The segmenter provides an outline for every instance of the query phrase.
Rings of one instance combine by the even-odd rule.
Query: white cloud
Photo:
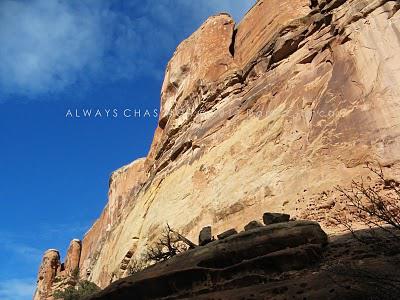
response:
[[[32,279],[12,279],[0,281],[0,299],[5,300],[25,300],[32,299],[36,287],[36,283],[35,279],[31,278]]]
[[[43,249],[39,249],[31,246],[31,245],[19,241],[13,240],[10,236],[7,238],[3,238],[0,231],[0,252],[7,255],[7,262],[23,263],[29,268],[33,266],[37,267],[41,260],[43,253]]]
[[[201,19],[220,11],[228,11],[236,18],[240,17],[255,1],[219,0],[209,0],[191,1],[181,0],[156,2],[152,1],[92,0],[81,1],[53,0],[35,0],[31,1],[3,0],[0,4],[0,89],[2,94],[16,94],[34,97],[41,94],[61,91],[75,83],[83,84],[102,80],[117,80],[123,78],[133,78],[139,75],[162,76],[164,67],[165,55],[170,55],[182,36],[176,33],[188,28],[191,32]]]
[[[71,7],[60,1],[36,0],[32,2],[6,1],[0,2],[0,79],[2,88],[14,93],[37,93],[58,90],[74,82],[78,73],[96,68],[96,61],[102,56],[104,47],[100,29],[100,16],[84,7],[79,10],[75,10]]]
[[[8,251],[13,253],[14,255],[18,255],[22,260],[29,261],[35,261],[33,262],[39,261],[42,255],[43,255],[43,251],[39,249],[32,247],[31,246],[13,242],[9,241],[11,242],[5,242],[1,244],[0,243],[0,248],[2,248]]]

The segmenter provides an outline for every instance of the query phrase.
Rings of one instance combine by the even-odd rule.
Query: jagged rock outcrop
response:
[[[81,254],[82,242],[78,239],[73,239],[69,245],[64,263],[61,262],[59,251],[55,249],[50,249],[45,252],[38,273],[37,287],[33,299],[36,300],[52,300],[54,299],[53,295],[55,291],[63,290],[69,286],[73,286],[79,281],[79,265]]]
[[[60,270],[61,265],[59,252],[54,249],[50,249],[45,252],[39,269],[37,283],[37,287],[33,300],[45,300],[49,298],[51,299],[52,293],[52,285],[57,275]]]
[[[375,183],[363,165],[370,161],[378,161],[389,176],[400,179],[400,65],[400,14],[398,1],[380,0],[259,0],[238,25],[226,14],[211,17],[190,37],[179,46],[168,65],[161,95],[161,115],[148,156],[118,171],[111,178],[109,202],[99,218],[83,239],[81,261],[81,276],[105,287],[126,273],[124,269],[130,259],[140,256],[146,247],[153,242],[166,223],[192,240],[196,240],[201,227],[211,223],[214,232],[223,232],[232,228],[239,230],[251,220],[261,222],[260,211],[286,212],[297,218],[318,220],[328,233],[338,233],[338,228],[332,221],[332,216],[343,212],[342,198],[334,186],[350,184],[351,179],[364,175],[367,183]]]

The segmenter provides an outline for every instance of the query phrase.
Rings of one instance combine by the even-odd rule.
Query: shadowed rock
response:
[[[268,213],[268,212],[263,214],[263,221],[265,225],[269,225],[271,224],[285,222],[289,221],[290,217],[290,215],[281,213]]]
[[[220,239],[221,240],[226,238],[235,234],[237,234],[237,233],[236,229],[230,229],[226,231],[218,235],[217,234],[218,239]]]
[[[241,285],[246,285],[248,274],[254,273],[263,274],[269,274],[301,269],[314,264],[320,259],[323,248],[327,243],[327,236],[317,223],[308,221],[294,221],[255,228],[251,230],[232,235],[222,240],[218,240],[176,256],[164,263],[156,264],[145,270],[125,279],[119,280],[91,299],[105,299],[110,300],[121,299],[128,299],[133,296],[139,299],[159,299],[165,297],[172,297],[172,299],[197,295],[214,289],[225,288],[232,284],[231,279],[235,278],[242,281]]]
[[[199,234],[199,245],[202,246],[203,246],[211,242],[212,240],[212,235],[211,226],[207,226],[202,229]]]
[[[246,231],[261,227],[263,227],[263,224],[259,223],[261,222],[256,221],[252,221],[250,222],[246,225],[244,226],[244,230]]]

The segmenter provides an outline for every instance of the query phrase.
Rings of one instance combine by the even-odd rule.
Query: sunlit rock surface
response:
[[[180,44],[168,65],[161,93],[161,115],[148,156],[115,172],[110,179],[109,201],[102,214],[83,239],[80,266],[81,276],[103,287],[124,276],[132,257],[139,257],[147,245],[155,239],[166,223],[195,242],[202,227],[211,225],[216,235],[230,229],[241,230],[251,220],[262,222],[262,212],[269,211],[288,213],[297,218],[317,220],[326,232],[333,234],[338,231],[331,218],[344,210],[335,185],[348,185],[352,179],[368,174],[363,165],[369,161],[379,162],[390,176],[400,178],[399,160],[400,156],[400,17],[398,1],[372,0],[275,0],[259,0],[238,25],[226,14],[210,17],[192,36]],[[364,177],[373,184],[373,178]]]

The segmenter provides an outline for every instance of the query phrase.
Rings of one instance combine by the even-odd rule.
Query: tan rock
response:
[[[295,20],[299,20],[309,14],[311,10],[309,6],[309,0],[259,0],[249,12],[245,16],[238,26],[235,42],[235,60],[240,66],[244,67],[252,61],[260,57],[260,53],[270,42],[274,40],[275,36],[280,32],[291,22]]]
[[[82,249],[81,241],[78,239],[73,239],[70,243],[64,265],[66,275],[71,276],[75,275],[75,272],[79,271],[79,265],[81,253],[81,247]]]
[[[138,159],[133,162],[113,172],[109,181],[109,187],[108,202],[101,215],[86,234],[82,244],[80,264],[80,274],[82,278],[89,278],[92,271],[93,264],[95,264],[98,258],[99,254],[97,250],[101,248],[105,241],[106,237],[115,225],[121,220],[121,216],[129,200],[136,195],[141,188],[146,176],[144,171],[145,163],[145,159]],[[110,280],[108,277],[103,280],[106,282]]]
[[[232,18],[228,15],[224,14],[220,14],[209,18],[194,34],[180,44],[176,50],[172,58],[168,64],[161,92],[160,128],[164,128],[171,115],[175,113],[175,127],[186,121],[198,104],[189,95],[199,87],[208,83],[217,81],[228,72],[232,68],[233,58],[230,48],[235,24]]]
[[[319,220],[326,231],[331,233],[337,230],[330,220],[335,211],[320,208],[320,193],[334,190],[335,185],[345,185],[367,172],[363,165],[366,161],[378,161],[396,178],[400,178],[400,68],[399,47],[400,15],[396,1],[372,0],[292,1],[259,0],[234,31],[234,22],[227,14],[211,17],[190,37],[178,47],[167,68],[161,96],[161,110],[160,121],[148,156],[114,173],[110,184],[109,201],[101,216],[84,237],[80,264],[82,276],[104,287],[123,273],[119,266],[129,264],[125,260],[137,257],[153,242],[166,223],[192,240],[196,240],[200,229],[210,224],[216,234],[232,228],[240,230],[251,220],[258,220],[264,211],[285,212],[296,218],[300,216]],[[335,201],[335,209],[342,207],[340,196],[333,193],[325,193]]]
[[[38,276],[37,285],[37,289],[34,296],[34,300],[45,300],[52,296],[52,285],[57,274],[57,270],[59,269],[60,265],[60,256],[58,251],[54,249],[50,249],[45,252],[43,257],[42,262],[39,269]]]

